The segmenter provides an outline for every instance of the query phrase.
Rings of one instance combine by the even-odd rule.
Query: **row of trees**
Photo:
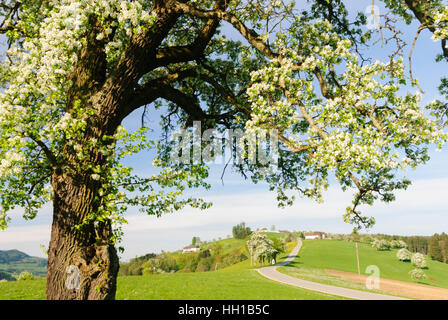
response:
[[[445,232],[441,234],[435,234],[430,238],[429,243],[429,251],[428,253],[430,257],[434,260],[446,263],[448,263],[448,236]]]
[[[402,240],[393,240],[389,241],[384,239],[374,239],[371,243],[372,247],[376,248],[379,251],[381,251],[393,249],[407,248],[407,243]]]
[[[235,248],[228,252],[224,252],[222,246],[218,244],[212,244],[208,248],[204,249],[199,252],[195,252],[177,255],[164,252],[158,255],[152,254],[132,259],[129,263],[121,263],[119,274],[120,276],[133,275],[141,275],[157,273],[192,272],[201,272],[217,270],[240,262],[248,258],[245,248]]]
[[[357,241],[363,243],[370,244],[377,239],[386,241],[382,244],[387,247],[387,243],[391,243],[394,241],[400,241],[405,242],[407,247],[410,252],[419,252],[423,254],[429,254],[430,241],[431,237],[427,236],[404,236],[398,235],[376,234],[327,234],[327,239],[350,241]],[[391,248],[394,248],[393,244]]]

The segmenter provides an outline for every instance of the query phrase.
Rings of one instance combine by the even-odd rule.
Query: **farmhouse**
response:
[[[183,253],[193,252],[197,252],[201,250],[200,249],[199,246],[193,245],[189,245],[191,246],[187,246],[183,248]]]
[[[325,239],[326,235],[324,232],[313,232],[309,233],[304,233],[305,239]]]
[[[264,228],[260,229],[260,232],[266,232],[269,230],[267,228]]]

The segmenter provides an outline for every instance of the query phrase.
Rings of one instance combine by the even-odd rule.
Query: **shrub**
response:
[[[372,247],[376,248],[378,251],[382,251],[389,250],[390,248],[390,244],[387,240],[381,239],[383,240],[380,240],[377,239],[372,242]]]
[[[18,281],[31,280],[35,280],[35,278],[30,272],[24,271],[25,272],[21,272],[17,279]]]
[[[404,241],[400,240],[393,240],[391,241],[390,242],[390,247],[396,249],[403,248],[407,248],[407,244]]]
[[[398,240],[391,240],[390,242],[390,246],[393,250],[394,249],[400,248],[400,244]]]
[[[419,269],[420,268],[416,268],[412,270],[409,273],[412,279],[416,281],[422,280],[426,278],[428,278],[427,277],[423,270]]]
[[[420,253],[414,253],[412,256],[411,261],[416,267],[421,268],[426,268],[427,266],[427,264],[424,255]]]
[[[397,258],[402,261],[409,261],[411,258],[411,252],[405,248],[401,248],[403,249],[398,250],[397,254]]]

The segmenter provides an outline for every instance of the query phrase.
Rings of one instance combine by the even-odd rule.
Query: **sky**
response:
[[[224,165],[213,165],[209,181],[213,187],[207,191],[198,190],[189,192],[214,203],[207,211],[187,208],[173,214],[165,215],[159,218],[147,216],[131,208],[126,215],[129,224],[124,226],[124,236],[122,245],[126,249],[120,256],[123,261],[145,253],[177,250],[190,243],[193,236],[197,236],[204,240],[224,238],[231,234],[232,226],[243,221],[253,229],[274,226],[278,229],[316,231],[335,233],[350,233],[353,227],[343,222],[342,217],[346,207],[351,203],[352,191],[342,192],[336,183],[324,194],[325,203],[319,204],[304,198],[298,198],[293,206],[280,210],[276,205],[275,194],[269,192],[265,184],[255,185],[227,169],[223,183],[220,178]],[[376,223],[373,228],[362,232],[408,235],[430,235],[434,233],[448,232],[448,199],[446,190],[448,186],[448,148],[446,147],[440,152],[431,150],[429,163],[414,170],[407,171],[402,174],[413,181],[407,191],[399,191],[394,202],[387,204],[376,202],[373,207],[364,207],[362,212],[375,217]],[[34,256],[44,257],[44,249],[48,247],[52,216],[51,204],[47,204],[33,221],[26,221],[22,218],[23,210],[17,209],[11,212],[12,221],[6,231],[0,231],[0,250],[17,249]],[[430,101],[438,97],[437,86],[446,69],[446,64],[434,62],[435,55],[440,52],[440,44],[432,42],[429,32],[422,32],[416,44],[413,56],[413,71],[425,93],[422,104]],[[152,162],[153,153],[141,153],[128,162],[141,174],[153,174]],[[141,110],[138,110],[125,119],[124,125],[130,129],[136,128],[140,122]],[[372,2],[369,0],[349,2],[351,11],[364,10]],[[376,57],[383,57],[387,55],[387,49],[378,45],[368,53]],[[405,39],[412,39],[417,29],[417,24],[406,28]],[[157,129],[158,118],[151,113],[148,124]],[[409,46],[406,51],[405,62],[409,51]],[[225,32],[233,32],[226,28]],[[160,133],[155,129],[155,134]]]

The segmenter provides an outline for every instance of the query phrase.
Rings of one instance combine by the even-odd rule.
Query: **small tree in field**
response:
[[[255,231],[250,238],[246,243],[249,252],[251,257],[251,263],[257,263],[257,262],[262,264],[275,258],[275,257],[278,252],[274,246],[274,242],[265,235],[258,231]]]
[[[379,251],[383,251],[391,249],[390,248],[390,244],[387,240],[381,239],[382,240],[377,239],[373,241],[371,245]]]
[[[419,268],[412,269],[409,273],[412,279],[416,281],[419,281],[427,278],[427,276],[423,270]]]
[[[420,253],[415,253],[412,255],[411,262],[418,268],[425,268],[427,267],[427,263],[424,255]]]
[[[23,271],[23,273],[22,271],[18,277],[17,276],[17,281],[31,280],[35,280],[35,278],[33,274],[29,272],[25,271]]]
[[[409,261],[411,258],[411,252],[405,248],[401,248],[403,249],[398,250],[397,254],[397,258],[401,261]]]

